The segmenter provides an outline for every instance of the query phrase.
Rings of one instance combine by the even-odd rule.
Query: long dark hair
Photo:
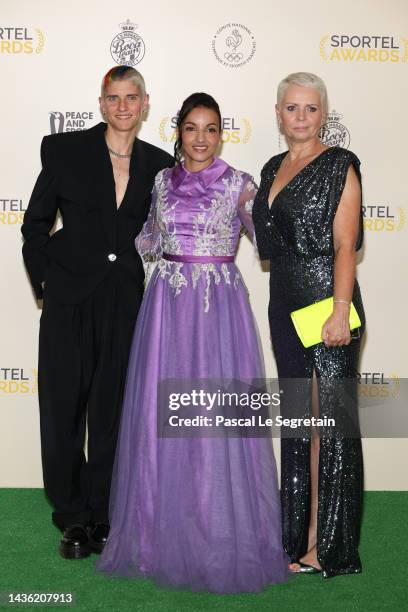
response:
[[[177,164],[181,163],[182,156],[181,152],[182,148],[181,127],[187,116],[194,108],[203,107],[211,109],[215,111],[218,117],[220,131],[221,129],[221,115],[218,103],[215,100],[211,95],[201,92],[199,93],[194,93],[185,99],[177,116],[177,120],[176,124],[178,129],[178,137],[174,146],[174,156]]]

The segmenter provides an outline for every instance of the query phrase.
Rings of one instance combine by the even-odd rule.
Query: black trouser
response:
[[[63,305],[45,292],[40,327],[39,354],[39,394],[42,457],[45,492],[54,508],[53,521],[61,529],[73,523],[107,522],[110,484],[115,452],[129,352],[137,311],[134,303],[130,309],[120,298],[120,288],[113,274],[100,284],[93,294],[79,305]],[[84,451],[86,422],[88,426],[87,460]],[[137,293],[134,300],[141,301]]]

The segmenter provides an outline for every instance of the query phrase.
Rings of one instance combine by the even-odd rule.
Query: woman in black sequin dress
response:
[[[279,86],[276,110],[281,132],[285,135],[290,151],[271,157],[262,170],[260,187],[254,203],[253,215],[259,252],[262,259],[270,259],[270,296],[269,317],[273,348],[283,392],[281,410],[285,415],[331,417],[341,420],[347,415],[355,419],[357,411],[357,374],[360,340],[351,338],[348,321],[350,302],[354,303],[364,327],[365,321],[359,286],[355,278],[356,254],[362,243],[361,183],[358,158],[351,152],[340,147],[326,148],[317,137],[327,111],[327,93],[322,79],[308,73],[297,73],[284,79]],[[324,577],[361,572],[358,547],[362,507],[363,475],[362,449],[358,432],[352,437],[339,427],[319,436],[315,432],[297,438],[281,437],[281,488],[284,548],[290,557],[292,571],[310,573],[322,570]],[[289,312],[334,295],[333,312],[322,328],[322,342],[308,349],[303,347],[292,324]]]

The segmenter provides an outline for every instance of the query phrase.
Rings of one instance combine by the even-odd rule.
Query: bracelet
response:
[[[335,299],[334,298],[333,303],[342,303],[346,304],[350,307],[351,304],[352,303],[342,299]]]

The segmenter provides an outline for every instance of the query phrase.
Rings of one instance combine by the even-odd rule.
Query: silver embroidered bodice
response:
[[[233,264],[233,271],[228,263],[195,263],[175,262],[162,259],[162,254],[185,256],[234,256],[237,246],[241,224],[245,226],[252,239],[254,234],[251,213],[256,190],[256,186],[251,176],[229,166],[217,157],[210,166],[200,172],[192,173],[185,170],[183,166],[163,170],[157,175],[152,196],[152,205],[148,218],[136,240],[136,248],[145,261],[158,261],[158,275],[168,280],[177,296],[191,282],[195,287],[201,275],[206,275],[209,290],[212,279],[217,284],[221,282],[237,284],[240,275]],[[186,274],[186,267],[191,267],[191,274]],[[209,306],[207,298],[205,309]]]

